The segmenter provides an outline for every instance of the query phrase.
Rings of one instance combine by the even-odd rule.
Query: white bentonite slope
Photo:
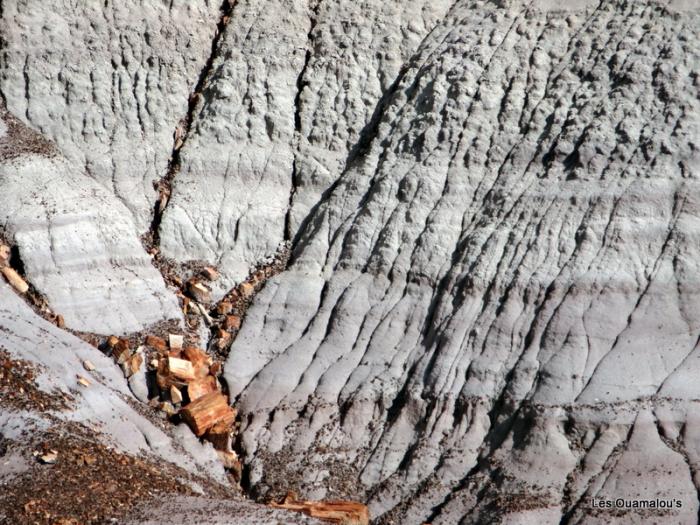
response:
[[[694,523],[698,512],[697,485],[697,382],[700,297],[700,188],[698,184],[698,12],[652,2],[584,2],[575,9],[558,10],[521,2],[458,2],[422,45],[392,92],[370,143],[308,219],[289,270],[268,283],[251,308],[227,362],[226,379],[244,418],[242,443],[248,455],[251,484],[263,495],[290,483],[317,498],[344,494],[367,500],[380,522],[482,523],[492,519],[508,522],[607,522],[610,515],[591,507],[590,498],[680,498],[684,506],[672,510],[673,522]],[[622,510],[626,522],[660,519],[656,511]]]
[[[181,170],[174,180],[172,200],[164,215],[160,231],[163,253],[177,260],[204,259],[218,264],[223,279],[217,284],[219,294],[247,276],[248,269],[274,253],[282,242],[295,236],[307,213],[342,172],[348,152],[356,146],[378,103],[420,41],[447,9],[447,2],[422,0],[377,2],[278,0],[267,2],[241,0],[235,3],[215,54],[212,69],[195,109],[191,131],[181,152]]]
[[[0,31],[2,38],[0,58],[0,99],[4,99],[8,110],[34,129],[56,142],[75,169],[85,173],[104,186],[123,202],[131,213],[140,233],[148,229],[156,196],[152,183],[165,175],[173,148],[175,131],[187,114],[189,97],[211,52],[211,43],[220,13],[221,2],[217,0],[134,0],[127,1],[15,0],[1,2]]]

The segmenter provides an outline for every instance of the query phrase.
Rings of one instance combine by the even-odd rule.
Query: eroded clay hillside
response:
[[[333,0],[94,2],[0,0],[0,92],[5,109],[0,127],[0,225],[15,265],[69,331],[97,336],[134,334],[168,323],[226,358],[222,379],[241,420],[236,446],[244,462],[243,488],[260,500],[293,491],[310,499],[350,499],[366,502],[376,523],[696,523],[699,509],[700,429],[697,420],[700,366],[700,187],[698,183],[700,8],[696,1],[364,1]],[[21,322],[32,328],[0,339],[9,352],[54,370],[59,364],[33,349],[45,322],[13,296],[0,312],[4,324]],[[193,327],[184,282],[205,264],[219,273]],[[207,321],[233,296],[242,301],[241,326],[225,337]],[[590,500],[678,499],[673,509],[598,509]],[[194,442],[177,467],[225,483]],[[90,347],[53,327],[67,353]],[[94,398],[95,407],[129,391],[123,384]],[[168,438],[164,436],[155,456],[168,456]],[[81,409],[79,421],[91,421],[92,413]],[[131,439],[106,428],[115,441]]]

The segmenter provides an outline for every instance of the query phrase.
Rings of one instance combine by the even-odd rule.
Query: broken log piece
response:
[[[225,451],[230,451],[231,449],[232,433],[233,429],[232,425],[224,423],[217,423],[208,430],[204,436],[204,439],[210,442],[216,450]]]
[[[167,371],[169,375],[187,382],[192,381],[196,378],[194,366],[190,361],[173,357],[167,357]]]
[[[213,361],[209,355],[198,347],[184,347],[183,353],[184,357],[192,363],[196,368],[200,365],[206,365],[208,368],[212,363]]]
[[[193,432],[200,437],[208,430],[218,423],[233,425],[236,416],[236,412],[228,403],[226,396],[218,392],[214,392],[205,395],[190,403],[180,411],[183,418],[189,425]]]
[[[11,251],[10,247],[4,244],[0,244],[0,267],[3,267],[9,264],[10,259],[11,255]]]
[[[225,315],[229,314],[232,310],[233,309],[233,305],[228,301],[222,301],[216,305],[216,313],[219,315]]]
[[[159,358],[156,369],[157,375],[157,384],[161,390],[168,390],[172,384],[176,384],[180,386],[186,385],[186,383],[178,379],[173,376],[171,376],[168,365],[168,361],[169,357]]]
[[[158,406],[158,408],[168,416],[172,416],[176,414],[177,412],[172,403],[165,401],[166,402],[161,402]]]
[[[167,353],[167,345],[165,340],[159,337],[150,335],[145,338],[145,344],[153,349],[160,354],[164,354]]]
[[[228,345],[231,341],[232,337],[230,333],[222,329],[218,329],[217,334],[216,346],[220,350],[224,350]]]
[[[187,281],[186,288],[187,294],[196,301],[202,303],[207,303],[211,302],[211,293],[208,288],[201,283],[195,280],[191,279]]]
[[[118,364],[123,364],[129,359],[131,355],[130,346],[128,340],[124,339],[118,339],[118,342],[113,346],[112,353],[113,357]]]
[[[29,287],[25,280],[12,268],[7,265],[0,270],[5,277],[8,282],[18,293],[22,294],[26,293],[29,289]]]
[[[223,324],[223,328],[227,330],[239,330],[241,325],[241,320],[239,316],[235,315],[227,315]]]
[[[254,285],[248,282],[244,282],[239,285],[239,290],[243,299],[247,299],[251,298],[254,293],[255,290]]]
[[[211,281],[216,281],[219,277],[219,272],[214,268],[209,266],[202,268],[201,274],[207,279]]]
[[[209,315],[206,308],[199,303],[195,302],[196,307],[199,312],[203,318],[207,326],[211,326],[214,322],[212,318]]]
[[[176,386],[171,384],[170,389],[170,398],[172,403],[174,404],[178,404],[182,403],[183,398],[180,389]]]
[[[133,375],[139,371],[141,366],[143,363],[143,354],[135,353],[126,360],[123,365],[124,373],[127,378],[131,377]]]
[[[212,364],[209,368],[209,374],[215,377],[218,377],[222,372],[222,363],[217,361]]]
[[[169,335],[169,345],[171,349],[181,349],[183,346],[184,342],[184,338],[182,335],[170,334]]]
[[[162,191],[159,193],[158,204],[158,211],[161,215],[168,203],[170,196],[170,192],[168,191]]]
[[[168,391],[173,385],[173,380],[167,374],[162,372],[159,369],[156,373],[156,383],[158,387],[161,391]]]
[[[369,511],[366,505],[357,502],[349,501],[296,501],[285,498],[284,503],[271,503],[272,507],[296,511],[322,520],[341,525],[369,525]]]
[[[187,393],[190,401],[194,401],[207,394],[218,391],[216,379],[208,374],[206,377],[190,382],[187,387]]]

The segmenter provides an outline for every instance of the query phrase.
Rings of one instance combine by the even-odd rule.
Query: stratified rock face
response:
[[[118,198],[59,155],[54,145],[25,126],[6,112],[0,110],[0,218],[5,235],[13,241],[27,277],[38,290],[45,294],[53,310],[63,316],[67,327],[77,330],[107,334],[136,332],[158,321],[182,318],[175,295],[166,288],[162,277],[141,245],[135,224],[129,211]]]
[[[395,80],[402,65],[446,10],[448,2],[404,1],[375,2],[278,0],[271,2],[240,0],[235,4],[215,55],[212,71],[200,97],[190,133],[181,153],[181,170],[175,179],[172,202],[165,213],[160,231],[163,253],[180,261],[203,259],[217,262],[223,274],[219,292],[245,277],[250,267],[275,252],[282,241],[294,237],[305,216],[342,172],[349,151],[360,142],[363,128],[368,125],[382,95]]]
[[[677,498],[683,503],[668,520],[693,524],[697,519],[698,426],[694,416],[700,395],[697,384],[700,326],[698,135],[698,12],[652,2],[579,2],[564,11],[533,2],[458,2],[419,47],[406,72],[392,88],[365,152],[356,156],[332,190],[307,219],[290,269],[270,282],[257,298],[227,361],[226,380],[244,417],[243,442],[249,458],[252,485],[262,494],[291,484],[314,497],[329,497],[339,493],[369,499],[373,513],[388,523],[482,523],[494,517],[509,522],[609,521],[610,513],[592,508],[590,498]],[[620,510],[626,521],[654,520],[655,511]]]
[[[174,144],[173,134],[188,108],[188,98],[211,51],[211,42],[219,15],[220,2],[213,0],[186,0],[86,1],[53,0],[45,1],[17,0],[3,3],[0,12],[0,91],[9,111],[57,144],[76,170],[83,171],[108,189],[128,207],[140,232],[149,229],[155,195],[152,183],[165,175]]]

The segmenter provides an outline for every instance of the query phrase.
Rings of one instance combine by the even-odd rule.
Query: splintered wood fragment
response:
[[[55,464],[58,458],[58,454],[57,451],[53,450],[52,450],[40,456],[39,455],[39,459],[42,463],[47,464]]]
[[[288,497],[281,503],[272,503],[271,506],[275,508],[281,508],[299,512],[331,523],[335,523],[341,525],[369,525],[369,511],[366,505],[357,502],[349,501],[297,501],[293,498]]]
[[[169,345],[171,349],[181,349],[183,346],[184,342],[184,338],[182,335],[170,334],[169,335]]]
[[[196,347],[189,346],[184,348],[183,353],[184,357],[195,365],[205,364],[208,366],[211,364],[212,360],[208,354],[202,350]]]
[[[162,214],[166,207],[168,203],[170,197],[169,192],[165,191],[161,191],[159,195],[158,203],[158,207],[159,213],[161,213]]]
[[[156,381],[158,388],[162,391],[166,391],[173,385],[173,381],[167,374],[157,370],[156,375]]]
[[[216,313],[219,315],[224,315],[228,314],[232,311],[233,307],[233,305],[228,301],[222,301],[216,305]]]
[[[201,379],[206,377],[210,375],[209,373],[210,365],[209,363],[203,363],[195,365],[195,375],[197,379]]]
[[[175,415],[177,411],[176,410],[172,404],[173,403],[167,402],[163,402],[158,405],[158,408],[166,414],[166,415],[171,416]]]
[[[202,436],[205,432],[218,423],[227,424],[232,425],[236,416],[235,410],[229,406],[226,396],[218,392],[214,392],[205,395],[190,403],[180,411],[183,418],[189,425],[192,430],[198,437]]]
[[[77,377],[77,381],[81,386],[85,387],[89,387],[91,383],[85,377],[78,375]]]
[[[130,346],[128,340],[123,339],[119,339],[117,343],[113,346],[112,354],[116,362],[121,365],[127,362],[131,355]]]
[[[11,256],[11,251],[10,247],[4,244],[0,244],[0,267],[4,266],[8,264]]]
[[[187,280],[186,290],[189,295],[196,301],[203,303],[207,303],[211,302],[211,292],[204,285],[199,282],[195,280]]]
[[[211,326],[213,324],[213,320],[209,315],[205,307],[200,304],[201,303],[195,302],[195,304],[199,312],[203,318],[207,326]]]
[[[216,345],[219,350],[224,350],[230,342],[232,337],[230,333],[224,330],[219,329],[217,335]]]
[[[208,430],[204,436],[204,439],[212,443],[216,450],[226,451],[230,451],[231,446],[232,426],[225,423],[217,423]]]
[[[115,347],[119,341],[119,339],[117,336],[111,335],[113,336],[109,336],[106,342],[108,347],[111,349]]]
[[[182,394],[179,388],[173,385],[171,386],[170,387],[170,398],[172,403],[175,404],[179,404],[181,403],[183,399]]]
[[[216,379],[209,375],[203,378],[195,380],[188,384],[187,389],[187,393],[190,401],[194,401],[207,394],[217,391]]]
[[[83,367],[88,371],[93,371],[95,370],[95,366],[91,361],[87,360],[86,360],[84,361],[83,362]]]
[[[55,323],[56,321],[56,326],[60,328],[65,328],[65,321],[63,316],[59,314],[56,316]]]
[[[136,353],[131,356],[125,363],[125,376],[130,377],[134,374],[138,372],[143,362],[143,355]]]
[[[148,335],[145,340],[145,344],[150,347],[157,351],[158,353],[163,354],[167,353],[167,345],[164,339],[156,336]]]
[[[196,378],[193,364],[189,361],[183,359],[172,357],[167,357],[167,369],[169,374],[178,379],[185,381],[192,381]]]
[[[6,279],[9,283],[18,293],[22,294],[26,293],[29,289],[29,287],[25,280],[12,268],[7,265],[0,270]]]
[[[207,266],[203,268],[201,274],[206,278],[211,281],[216,281],[219,277],[219,273],[215,268]]]
[[[239,285],[239,290],[241,294],[241,296],[245,299],[249,299],[253,294],[255,290],[254,285],[248,282],[244,282]]]
[[[223,328],[227,330],[239,330],[241,325],[241,320],[239,316],[235,315],[228,315],[225,319],[223,324]]]

